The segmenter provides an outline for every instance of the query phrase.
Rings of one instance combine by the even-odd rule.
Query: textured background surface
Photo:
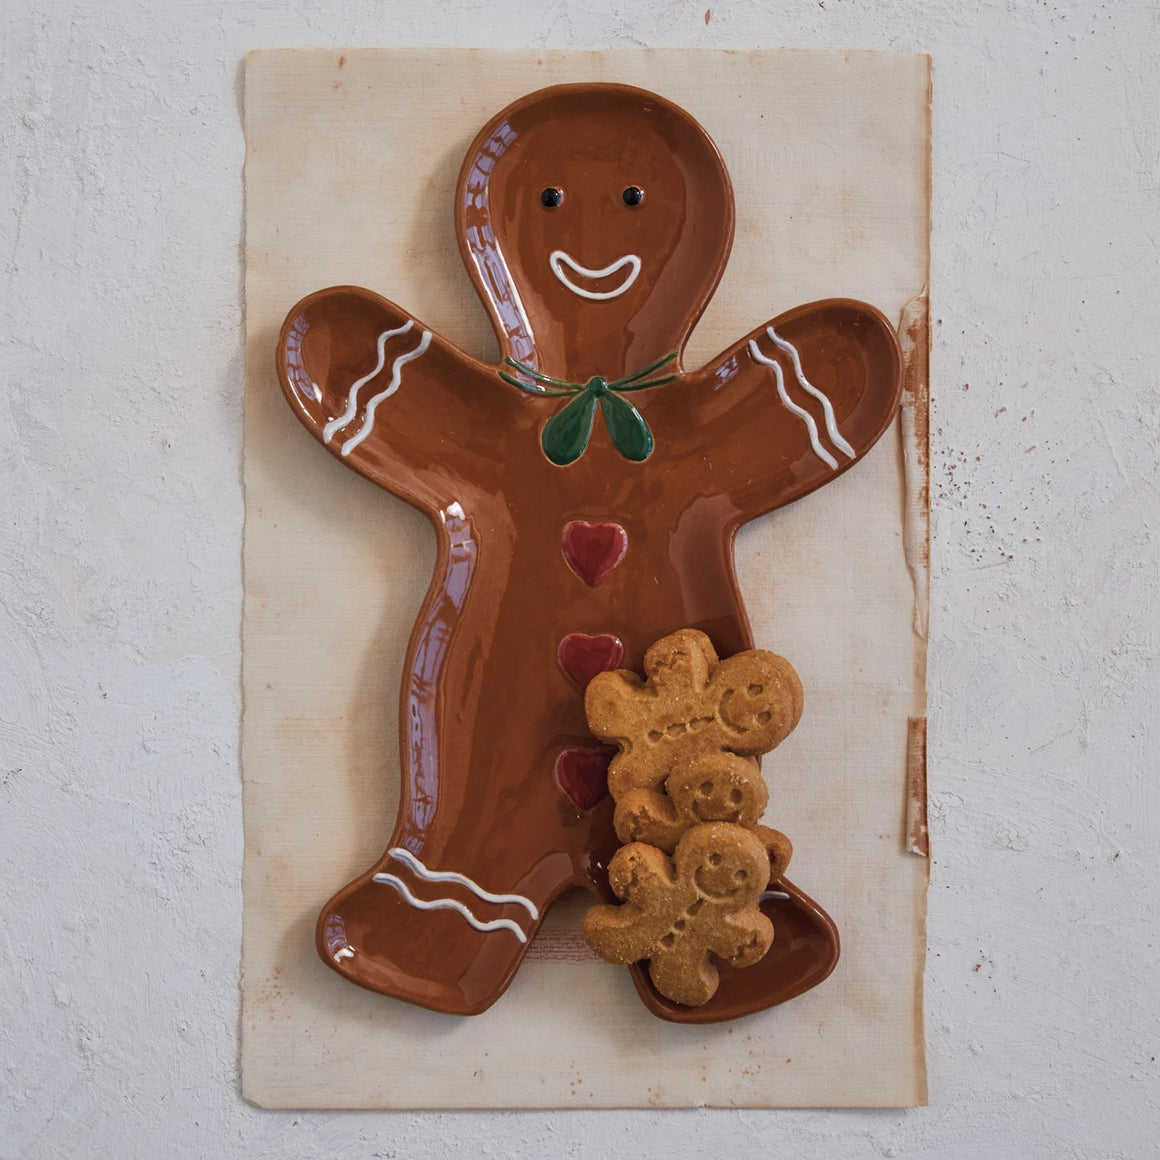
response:
[[[380,999],[325,968],[311,936],[326,899],[382,856],[399,808],[399,689],[406,647],[434,565],[434,538],[421,514],[321,451],[285,404],[270,357],[287,310],[312,288],[348,284],[380,287],[437,333],[475,355],[495,351],[495,338],[459,255],[450,213],[460,161],[476,129],[518,96],[547,84],[612,77],[659,92],[700,120],[720,150],[734,184],[738,221],[734,253],[686,352],[685,366],[698,367],[783,308],[838,292],[866,300],[896,319],[928,278],[929,57],[902,53],[650,51],[568,52],[395,50],[255,52],[247,61],[245,584],[243,651],[243,1094],[264,1107],[483,1107],[912,1106],[926,1102],[920,1006],[929,861],[903,851],[907,718],[924,711],[925,639],[914,632],[916,585],[903,550],[903,512],[925,531],[925,499],[903,496],[901,440],[893,430],[845,476],[740,532],[734,556],[756,644],[791,657],[806,690],[803,723],[762,765],[773,803],[765,818],[793,838],[792,881],[827,909],[841,931],[841,966],[825,984],[784,1006],[714,1029],[668,1026],[644,1010],[628,978],[585,952],[579,929],[589,898],[582,891],[549,910],[544,958],[522,966],[509,996],[475,1019],[452,1019]],[[547,948],[572,935],[575,949],[550,963]],[[604,265],[599,239],[586,239],[583,260]],[[446,79],[434,95],[425,80],[435,70]],[[417,387],[404,370],[400,393]]]
[[[1157,221],[1160,211],[1159,12],[1149,4],[954,3],[949,0],[721,5],[619,2],[346,4],[340,16],[293,0],[145,5],[6,4],[0,36],[0,359],[4,388],[0,578],[0,1156],[457,1156],[527,1156],[640,1154],[1091,1157],[1147,1155],[1160,1119],[1160,1001],[1157,997],[1156,705],[1160,698],[1157,586]],[[359,43],[629,47],[643,45],[893,47],[934,53],[934,560],[930,688],[933,849],[927,979],[931,1108],[904,1113],[684,1112],[449,1114],[259,1112],[238,1098],[236,1056],[241,837],[238,719],[241,499],[241,59],[249,47]]]

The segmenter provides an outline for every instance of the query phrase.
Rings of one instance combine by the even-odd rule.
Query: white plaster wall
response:
[[[474,1156],[1131,1157],[1154,1155],[1160,1118],[1157,715],[1160,692],[1157,267],[1160,212],[1160,10],[1147,0],[1095,3],[809,0],[780,4],[603,0],[311,3],[304,0],[4,3],[0,36],[0,374],[0,1157],[427,1157]],[[238,756],[242,377],[240,68],[250,47],[357,44],[904,48],[934,53],[934,585],[931,660],[933,863],[927,984],[931,1107],[911,1112],[705,1112],[424,1114],[260,1112],[239,1100],[236,1055],[241,838]]]

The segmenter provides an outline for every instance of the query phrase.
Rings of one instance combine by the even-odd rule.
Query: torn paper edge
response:
[[[929,389],[929,302],[926,287],[901,310],[899,335],[903,356],[903,388],[900,409],[905,498],[903,535],[905,560],[914,585],[914,606],[916,715],[908,720],[905,849],[916,856],[929,857],[926,755],[926,656],[929,615],[930,541]]]

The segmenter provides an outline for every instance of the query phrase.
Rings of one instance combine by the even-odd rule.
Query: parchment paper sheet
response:
[[[655,90],[692,112],[719,145],[735,185],[738,227],[730,266],[685,358],[694,367],[781,310],[817,298],[849,295],[924,324],[928,258],[929,58],[875,53],[657,51],[560,53],[431,50],[253,53],[246,70],[247,199],[246,294],[248,350],[244,652],[245,910],[242,1065],[245,1098],[269,1107],[509,1107],[915,1105],[927,1098],[921,1018],[927,859],[906,852],[908,720],[925,714],[925,496],[913,481],[926,473],[920,445],[896,427],[854,470],[816,494],[742,530],[736,560],[758,644],[787,656],[803,677],[806,710],[797,732],[763,764],[772,795],[767,819],[795,841],[791,877],[833,915],[842,933],[843,957],[830,980],[789,1004],[735,1023],[701,1028],[668,1025],[645,1013],[624,972],[588,957],[576,929],[587,900],[574,895],[554,909],[509,993],[482,1017],[443,1017],[358,989],[326,969],[313,952],[314,917],[330,894],[377,859],[391,834],[398,796],[397,711],[403,652],[434,564],[433,538],[421,516],[328,457],[299,426],[281,399],[272,367],[275,336],[288,307],[311,290],[346,282],[375,288],[475,355],[493,355],[495,342],[457,253],[451,218],[455,178],[466,146],[488,116],[517,96],[555,82],[613,79]]]

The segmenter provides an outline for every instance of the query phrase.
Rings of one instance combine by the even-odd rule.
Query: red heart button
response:
[[[590,586],[595,587],[617,567],[625,555],[628,544],[627,534],[622,526],[614,522],[598,523],[577,520],[567,524],[563,531],[563,551],[568,563],[575,573]]]
[[[607,774],[612,754],[605,750],[569,749],[560,753],[556,761],[555,778],[560,789],[580,812],[587,812],[597,805],[608,793]]]
[[[563,637],[558,648],[558,662],[565,675],[582,693],[594,676],[601,672],[617,669],[623,657],[623,644],[617,637],[610,634],[603,634],[592,636],[576,632]]]

